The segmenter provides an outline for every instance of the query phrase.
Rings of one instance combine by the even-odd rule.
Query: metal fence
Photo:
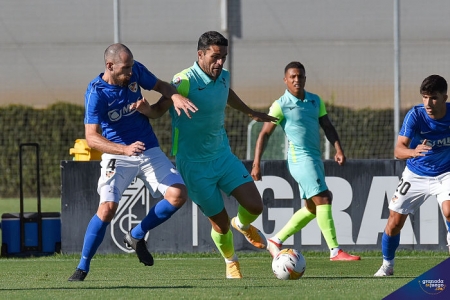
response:
[[[357,110],[372,109],[394,109],[394,0],[319,0],[284,0],[272,1],[264,0],[192,1],[158,0],[97,1],[81,0],[76,2],[43,0],[37,6],[33,0],[17,1],[1,1],[0,6],[0,83],[0,105],[22,104],[40,108],[59,101],[83,105],[85,89],[89,81],[103,71],[103,51],[115,39],[114,27],[120,29],[120,40],[132,49],[135,59],[143,63],[161,79],[169,81],[175,73],[191,65],[196,59],[196,42],[202,33],[209,30],[221,31],[229,37],[230,43],[227,65],[231,72],[233,88],[250,107],[266,108],[284,92],[283,71],[286,64],[294,60],[301,61],[306,66],[307,90],[319,94],[327,103]],[[399,34],[400,105],[403,110],[421,102],[418,90],[422,79],[431,74],[438,74],[450,79],[449,25],[450,0],[425,1],[421,0],[399,1]],[[393,116],[386,119],[372,120],[366,124],[340,128],[340,136],[353,134],[362,125],[375,132],[391,123]],[[2,130],[0,145],[8,147],[9,133]],[[339,126],[347,115],[330,115],[333,122]],[[119,26],[115,27],[114,2],[119,4]],[[225,32],[221,7],[226,2],[227,25]],[[242,135],[231,143],[247,145],[247,136]],[[158,93],[150,92],[144,94],[152,102],[159,98]],[[170,138],[159,138],[162,144],[170,143]],[[377,158],[377,149],[373,150],[369,158]],[[51,149],[52,145],[41,145],[43,149]],[[48,135],[53,131],[49,124]]]

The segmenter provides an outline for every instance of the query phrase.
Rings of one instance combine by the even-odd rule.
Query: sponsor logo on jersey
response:
[[[427,140],[427,142],[426,144],[432,147],[435,147],[450,146],[450,137],[449,137],[438,140]],[[423,143],[423,140],[422,141]]]
[[[124,116],[127,116],[132,114],[136,111],[131,109],[131,104],[128,104],[120,109],[116,109],[109,111],[108,112],[108,116],[111,121],[115,122],[121,119],[123,115]]]

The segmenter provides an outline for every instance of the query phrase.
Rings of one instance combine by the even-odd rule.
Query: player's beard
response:
[[[125,78],[119,80],[119,85],[123,87],[129,86],[128,85],[130,81],[130,78],[129,77],[125,77]]]
[[[220,68],[215,68],[210,72],[213,74],[212,78],[213,76],[214,80],[218,78],[220,75],[222,71],[222,68],[218,69]]]
[[[213,65],[208,65],[208,64],[204,62],[200,62],[198,63],[200,67],[212,80],[216,80],[220,75],[222,70],[222,68],[218,69],[219,68],[213,68]]]

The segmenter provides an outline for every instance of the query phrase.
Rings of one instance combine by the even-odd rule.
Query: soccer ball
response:
[[[305,271],[306,267],[306,262],[303,256],[298,250],[294,249],[283,249],[275,256],[272,262],[272,269],[274,274],[278,279],[285,280],[296,280],[302,277]]]

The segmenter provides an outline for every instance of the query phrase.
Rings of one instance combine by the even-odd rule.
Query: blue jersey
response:
[[[102,79],[103,73],[90,82],[85,93],[85,113],[84,124],[100,124],[102,131],[102,135],[107,139],[112,142],[125,145],[131,144],[137,141],[142,141],[147,149],[159,146],[158,142],[148,118],[144,115],[135,110],[130,109],[131,104],[142,98],[141,87],[147,90],[152,90],[158,79],[145,66],[135,60],[129,85],[125,87],[109,84]]]
[[[427,114],[423,104],[415,106],[407,113],[403,122],[399,135],[407,137],[411,139],[410,148],[414,149],[426,139],[428,145],[433,148],[423,156],[407,159],[407,167],[413,172],[422,176],[436,176],[446,172],[450,172],[450,103],[446,103],[446,114],[443,118],[436,120],[430,118]]]
[[[204,162],[214,160],[230,152],[231,152],[226,132],[224,127],[225,111],[227,104],[229,92],[229,72],[223,69],[220,75],[216,80],[212,80],[195,62],[193,66],[175,75],[172,82],[180,94],[190,99],[199,110],[193,114],[191,119],[184,114],[178,116],[172,106],[170,110],[172,118],[173,141],[172,148],[172,155],[176,155],[177,159],[186,159],[192,162]]]

